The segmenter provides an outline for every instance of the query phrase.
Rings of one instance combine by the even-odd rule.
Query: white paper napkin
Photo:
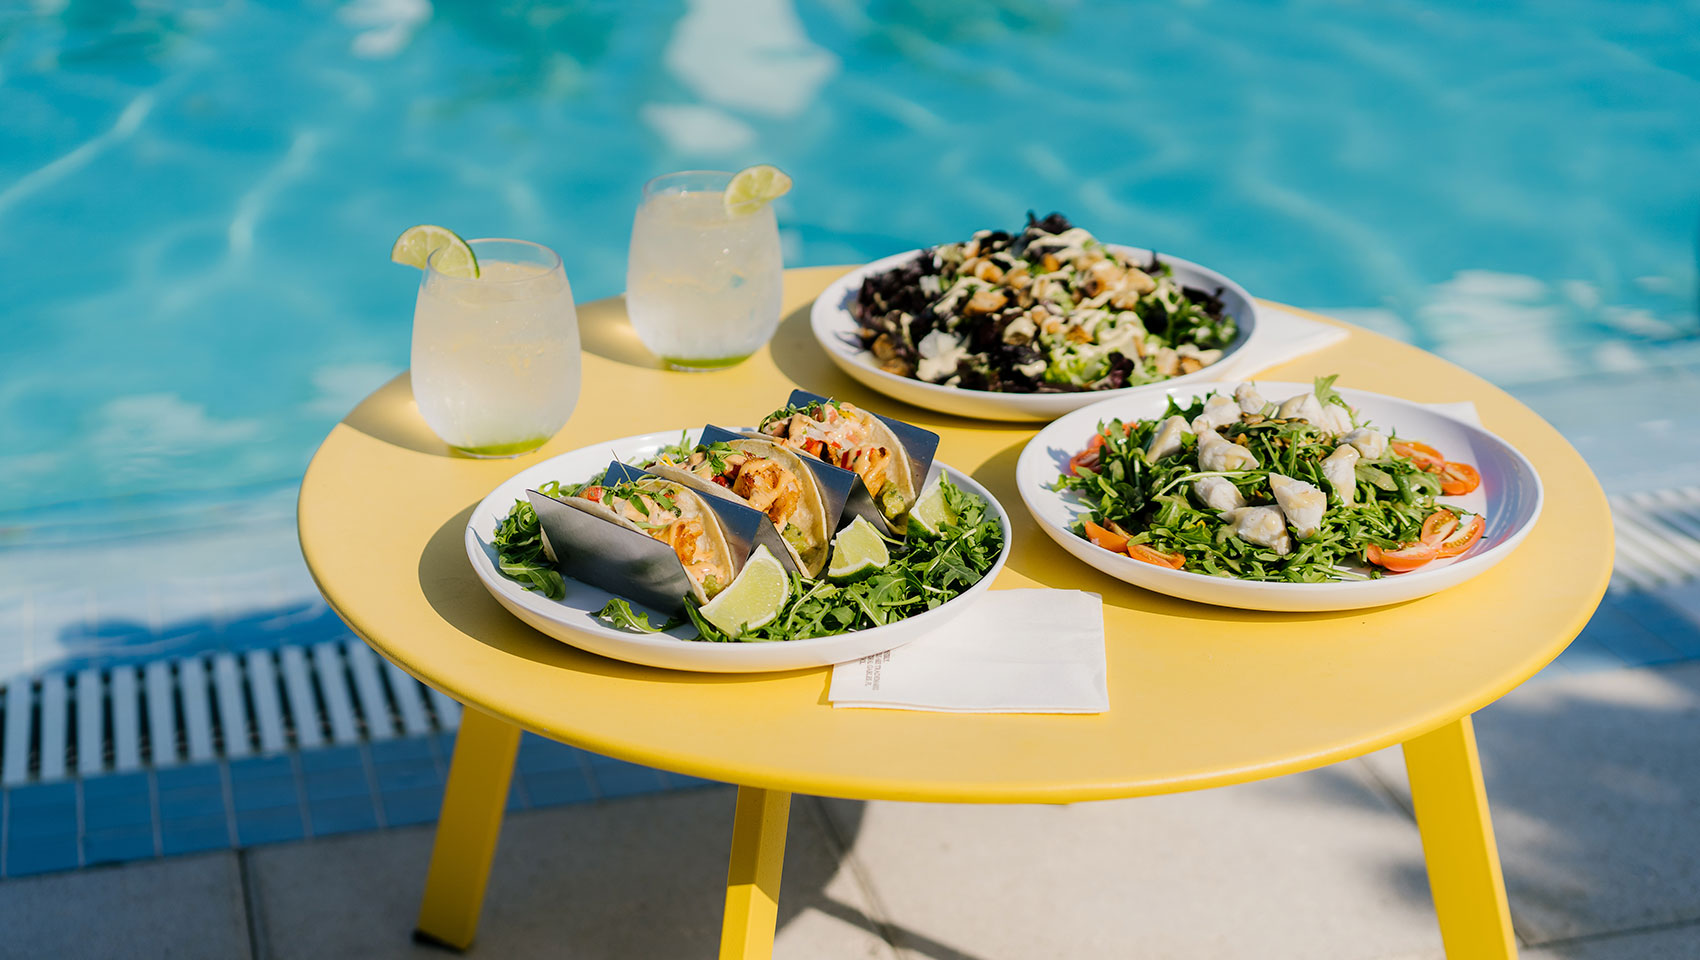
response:
[[[974,713],[1099,713],[1109,710],[1101,596],[1080,591],[1043,589],[990,590],[954,620],[937,630],[900,648],[834,666],[828,697],[834,706]]]
[[[1265,304],[1257,304],[1257,331],[1251,342],[1229,359],[1223,379],[1246,379],[1263,370],[1320,350],[1339,342],[1349,336],[1348,330]]]

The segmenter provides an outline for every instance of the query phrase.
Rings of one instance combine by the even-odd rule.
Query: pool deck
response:
[[[973,807],[800,799],[793,812],[778,943],[778,957],[976,960],[1101,957],[1410,960],[1442,957],[1397,750],[1311,772],[1198,794],[1064,806]],[[1627,668],[1603,656],[1598,637],[1586,637],[1559,664],[1479,715],[1477,727],[1516,927],[1529,959],[1656,960],[1700,955],[1700,766],[1688,761],[1700,752],[1700,660]],[[444,957],[409,940],[432,830],[423,824],[0,881],[0,925],[12,956],[306,957]],[[713,957],[733,790],[711,786],[509,813],[474,957]],[[1700,589],[1690,585],[1676,600],[1700,607]]]

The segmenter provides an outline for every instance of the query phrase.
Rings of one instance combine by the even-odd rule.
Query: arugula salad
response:
[[[1171,397],[1164,415],[1155,420],[1101,423],[1087,446],[1072,457],[1058,487],[1076,492],[1091,509],[1074,527],[1076,533],[1103,548],[1170,569],[1257,581],[1313,582],[1366,579],[1414,570],[1434,560],[1463,554],[1481,537],[1485,519],[1437,499],[1472,492],[1481,479],[1472,465],[1448,460],[1432,447],[1386,434],[1366,421],[1333,388],[1334,376],[1315,380],[1314,390],[1277,402],[1265,401],[1253,383],[1241,383],[1231,397],[1214,391],[1183,406]]]
[[[1059,213],[1041,219],[1030,217],[1019,232],[981,230],[968,240],[923,250],[903,265],[865,279],[850,309],[863,344],[885,372],[942,385],[995,392],[1048,393],[1112,389],[1155,382],[1198,370],[1219,360],[1239,331],[1217,291],[1186,288],[1175,279],[1171,266],[1154,256],[1143,264],[1111,249]]]
[[[657,633],[689,623],[697,632],[690,640],[718,642],[766,642],[808,639],[886,625],[928,611],[962,594],[985,577],[1003,548],[1003,527],[984,500],[941,477],[909,520],[908,535],[900,541],[881,536],[868,527],[864,534],[880,538],[883,563],[861,562],[849,575],[812,578],[789,571],[786,598],[771,620],[751,629],[728,631],[703,615],[704,604],[694,597],[685,598],[685,617],[656,622],[622,598],[613,597],[597,616],[610,626],[635,632]],[[498,524],[493,537],[500,573],[529,589],[557,601],[566,595],[566,582],[545,553],[540,522],[531,503],[519,499]],[[600,474],[577,483],[550,482],[539,487],[539,492],[558,498],[579,495],[602,486]],[[686,462],[697,452],[713,457],[715,450],[691,446],[687,436],[656,454],[654,460]],[[837,569],[841,535],[832,543]],[[604,487],[605,496],[619,496],[615,487]],[[846,530],[867,524],[859,520]]]

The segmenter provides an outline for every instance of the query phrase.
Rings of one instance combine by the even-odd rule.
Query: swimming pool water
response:
[[[795,176],[796,190],[778,206],[788,265],[856,262],[1058,209],[1108,239],[1165,250],[1222,269],[1260,296],[1331,310],[1443,352],[1550,407],[1561,426],[1576,389],[1653,380],[1698,399],[1695,240],[1700,193],[1700,11],[1695,5],[1182,2],[1174,5],[1036,4],[1021,0],[886,2],[495,3],[413,0],[231,4],[46,1],[0,14],[0,260],[7,267],[0,369],[0,522],[15,543],[46,534],[69,504],[157,504],[293,483],[326,428],[365,392],[405,365],[415,273],[385,260],[393,235],[417,221],[449,224],[466,235],[534,238],[559,250],[581,301],[619,292],[632,213],[644,178],[670,169],[775,162]],[[1600,431],[1598,462],[1616,458],[1608,428]]]

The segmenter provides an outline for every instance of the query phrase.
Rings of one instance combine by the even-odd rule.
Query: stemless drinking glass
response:
[[[654,178],[643,187],[643,200],[636,213],[628,261],[626,305],[633,327],[643,343],[673,369],[708,370],[732,366],[744,360],[771,338],[779,322],[782,260],[775,217],[770,205],[737,216],[727,214],[722,197],[733,174],[717,171],[684,171]]]
[[[411,354],[411,385],[421,414],[431,429],[455,450],[476,457],[510,457],[538,448],[567,422],[577,402],[581,375],[580,340],[571,290],[559,256],[549,248],[532,242],[504,239],[470,240],[481,270],[478,278],[447,276],[436,269],[437,252],[429,257],[416,301]]]

